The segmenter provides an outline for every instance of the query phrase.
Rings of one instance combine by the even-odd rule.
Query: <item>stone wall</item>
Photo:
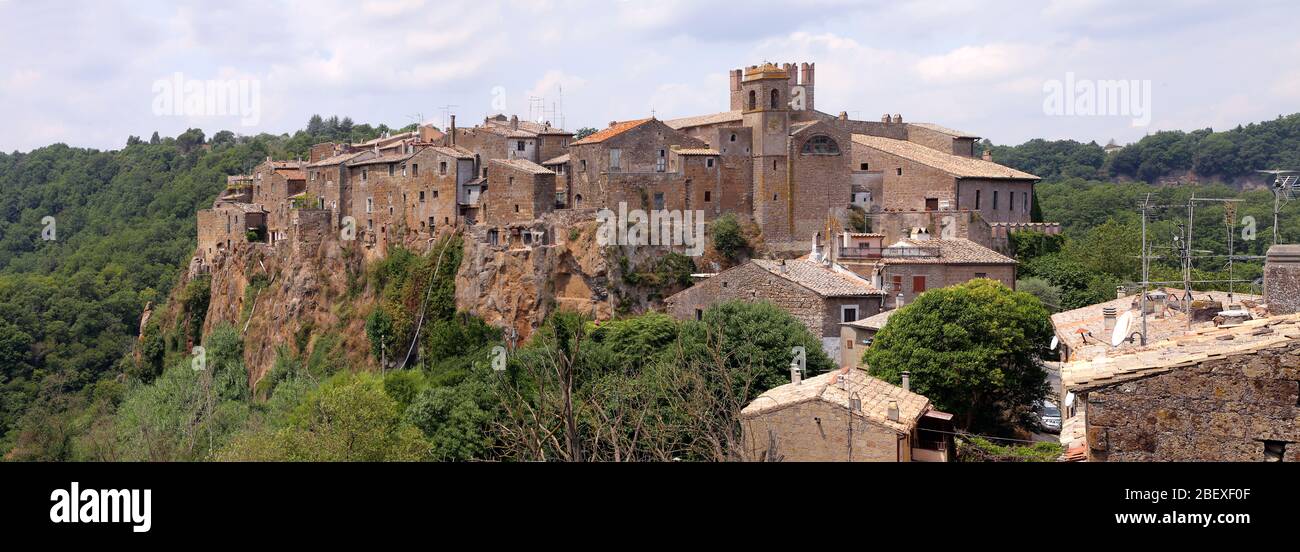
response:
[[[1094,461],[1265,461],[1265,440],[1286,442],[1284,461],[1300,461],[1300,400],[1297,396],[1300,377],[1300,342],[1288,346],[1204,361],[1191,367],[1179,368],[1161,374],[1090,390],[1081,396],[1085,406],[1089,460]]]
[[[1264,300],[1272,314],[1288,314],[1300,311],[1300,245],[1284,244],[1273,246],[1269,248],[1264,269]]]
[[[1030,222],[1032,205],[1033,181],[1023,180],[959,179],[958,184],[958,192],[959,198],[957,206],[977,212],[988,222]]]
[[[490,162],[488,186],[483,221],[490,226],[494,226],[531,221],[554,209],[556,176],[553,172],[535,173],[520,169],[503,162]]]
[[[743,418],[741,422],[745,451],[748,460],[758,460],[774,440],[777,454],[784,461],[849,461],[849,413],[843,408],[817,400],[813,400]],[[910,462],[910,437],[858,417],[852,417],[852,461]]]
[[[852,167],[861,171],[864,163],[867,171],[882,171],[883,199],[879,203],[883,209],[903,211],[924,211],[927,207],[927,199],[933,200],[935,209],[957,209],[956,179],[949,173],[908,159],[855,143],[852,147]]]

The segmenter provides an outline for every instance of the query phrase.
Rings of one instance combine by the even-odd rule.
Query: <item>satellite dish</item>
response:
[[[1134,314],[1129,310],[1119,317],[1117,321],[1111,337],[1111,342],[1112,346],[1118,346],[1128,338],[1128,330]]]
[[[1054,335],[1051,340],[1049,346],[1049,350],[1056,350],[1059,344],[1059,340],[1058,336]]]

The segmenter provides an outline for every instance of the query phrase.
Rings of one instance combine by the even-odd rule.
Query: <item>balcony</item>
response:
[[[845,259],[877,259],[882,257],[884,248],[880,247],[866,246],[853,246],[849,247],[841,247],[838,251],[839,257]]]

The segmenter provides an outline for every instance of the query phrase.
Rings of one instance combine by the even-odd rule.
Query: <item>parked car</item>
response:
[[[1061,412],[1055,403],[1051,401],[1043,401],[1039,406],[1038,413],[1040,424],[1045,431],[1052,433],[1059,433],[1062,428],[1062,423]]]

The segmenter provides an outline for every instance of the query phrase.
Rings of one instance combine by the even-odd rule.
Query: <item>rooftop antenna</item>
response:
[[[439,107],[442,115],[442,129],[446,130],[449,125],[449,119],[452,114],[454,114],[454,109],[459,106],[451,104],[450,104]]]
[[[1271,169],[1269,170],[1257,170],[1256,173],[1271,174],[1275,177],[1270,189],[1275,197],[1273,215],[1273,245],[1277,245],[1279,238],[1279,231],[1278,227],[1279,213],[1282,204],[1290,201],[1300,195],[1300,178],[1294,170]]]

